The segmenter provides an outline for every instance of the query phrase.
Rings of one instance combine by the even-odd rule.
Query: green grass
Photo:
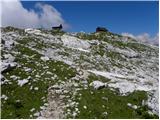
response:
[[[83,89],[78,92],[75,98],[77,99],[75,101],[79,103],[78,106],[78,108],[80,112],[76,117],[76,119],[120,119],[149,119],[158,118],[158,116],[156,115],[149,115],[147,111],[150,109],[146,106],[143,106],[142,103],[143,100],[147,100],[147,93],[144,91],[135,91],[125,96],[121,96],[118,91],[119,90],[114,90],[114,91],[109,88],[103,88],[99,90],[96,90],[91,87],[88,87],[88,89]],[[106,82],[110,81],[110,80],[103,77],[94,75],[95,74],[90,74],[87,80],[90,83],[95,80],[100,80],[98,81]],[[139,106],[136,110],[131,108],[127,106],[127,103],[131,103],[131,104]],[[104,115],[103,113],[107,111],[108,115]],[[69,109],[73,112],[75,110],[72,108]],[[72,118],[73,117],[69,115],[68,118]],[[87,108],[86,110],[84,107],[85,105]]]
[[[117,93],[112,91],[109,89],[105,89],[97,90],[90,89],[86,90],[82,90],[79,94],[82,94],[80,101],[77,102],[79,102],[79,106],[78,107],[80,111],[80,114],[76,117],[82,119],[87,118],[89,119],[94,118],[101,119],[106,118],[113,119],[118,118],[116,119],[124,118],[122,119],[129,118],[143,118],[143,116],[139,115],[137,111],[132,109],[127,106],[127,103],[133,103],[131,104],[141,105],[142,101],[142,100],[146,99],[146,93],[144,92],[137,91],[127,96],[121,96]],[[106,117],[105,115],[104,117],[103,112],[107,112],[108,114]],[[101,98],[104,97],[108,98],[108,100],[105,100]],[[87,109],[84,109],[83,106],[87,106]]]
[[[78,33],[76,37],[77,37],[84,40],[96,40],[94,39],[102,40],[106,37],[104,36],[111,34],[108,32],[100,32],[98,33],[92,33],[88,34],[84,33]]]
[[[145,51],[146,50],[146,46],[142,44],[136,43],[128,43],[127,46],[137,51]]]
[[[125,49],[127,43],[120,41],[114,41],[111,40],[107,42],[111,44],[115,47],[119,47],[117,48]]]
[[[104,55],[106,51],[104,46],[101,44],[97,46],[95,46],[92,48],[94,52],[94,54],[100,54],[98,55],[103,56]]]
[[[20,43],[22,45],[29,45],[30,42],[34,42],[35,44],[34,48],[40,49],[40,51],[43,47],[44,48],[48,46],[41,40],[37,38],[33,37],[31,37],[27,36],[19,40],[17,40],[19,44]]]
[[[31,116],[33,113],[29,111],[33,108],[37,109],[36,110],[35,112],[39,110],[41,108],[38,108],[44,104],[44,103],[41,98],[44,97],[46,98],[47,96],[47,90],[48,84],[45,84],[44,81],[40,81],[33,83],[35,82],[29,82],[32,84],[33,88],[34,86],[39,88],[38,91],[32,90],[30,90],[30,85],[27,84],[21,87],[17,85],[17,83],[12,81],[11,79],[12,83],[11,85],[2,85],[2,94],[4,94],[8,96],[9,97],[8,100],[4,101],[2,101],[2,105],[3,103],[1,114],[3,119],[10,118],[14,119],[17,118],[30,118],[30,114]],[[18,103],[17,100],[20,100]]]
[[[100,41],[104,41],[111,44],[115,47],[118,47],[124,49],[127,47],[127,42],[120,41],[114,40],[109,39],[111,38],[106,38],[106,36],[111,36],[111,35],[119,37],[117,38],[122,38],[122,36],[121,35],[109,32],[103,32],[95,33],[97,32],[88,34],[84,33],[78,33],[76,37],[77,37],[84,40],[95,40],[96,39]],[[134,39],[131,38],[129,39],[136,42]],[[139,43],[134,43],[137,44]]]
[[[51,30],[51,34],[54,35],[58,35],[63,36],[61,35],[65,34],[65,32],[61,30]]]
[[[94,55],[97,54],[95,55],[99,55],[103,57],[105,54],[109,59],[110,57],[110,63],[114,66],[116,66],[121,68],[124,66],[116,61],[122,61],[123,62],[127,60],[123,57],[122,58],[122,54],[120,54],[120,53],[109,50],[106,50],[104,46],[105,45],[100,44],[100,45],[92,47],[92,51]]]
[[[32,50],[29,48],[19,44],[15,46],[17,47],[15,48],[16,50],[17,51],[21,53],[20,55],[15,58],[20,59],[18,58],[23,56],[22,55],[34,56],[33,55],[35,56],[33,57],[38,59],[42,56],[40,54],[33,50]]]
[[[12,31],[17,32],[21,35],[25,35],[25,33],[24,29],[15,28],[11,26],[10,26],[3,28],[2,31],[7,32],[14,32]]]
[[[12,83],[10,84],[4,84],[0,87],[2,87],[2,94],[6,95],[8,96],[8,100],[2,100],[2,111],[1,117],[4,118],[13,118],[11,119],[18,118],[35,118],[29,116],[32,115],[36,112],[40,110],[40,105],[41,107],[44,103],[44,102],[41,97],[45,97],[45,101],[47,99],[47,95],[48,91],[47,92],[48,87],[54,84],[58,81],[63,81],[67,80],[76,75],[76,70],[72,68],[68,65],[62,62],[58,61],[50,60],[46,62],[43,61],[39,58],[43,55],[38,54],[37,52],[26,47],[21,44],[19,44],[13,49],[15,50],[21,53],[21,54],[16,56],[16,62],[22,66],[18,67],[7,73],[2,74]],[[13,75],[15,75],[20,77],[19,81],[20,80],[25,79],[29,76],[31,76],[31,80],[26,84],[21,87],[17,84],[17,80],[14,80],[9,77]],[[23,67],[27,67],[32,69],[32,71],[35,70],[34,72],[25,72],[23,68]],[[34,89],[34,86],[40,88],[36,91],[34,90],[30,90],[31,85]],[[51,79],[56,73],[57,77],[55,80]],[[54,74],[48,75],[45,71],[49,71]],[[29,111],[33,108],[37,109],[33,112]],[[35,77],[38,73],[40,76],[40,78]],[[25,55],[29,56],[26,58],[21,56]],[[48,66],[48,69],[43,67]],[[17,104],[17,100],[21,100],[18,102]],[[34,57],[30,56],[34,55]]]
[[[104,82],[109,82],[111,80],[102,76],[98,76],[92,73],[90,73],[87,80],[88,80],[89,84],[90,83],[96,80]]]
[[[79,33],[75,36],[77,37],[84,40],[92,40],[97,38],[95,34],[92,33],[92,34]]]
[[[101,32],[95,33],[97,32],[86,34],[88,33],[77,33],[76,37],[77,37],[84,40],[95,40],[96,39],[102,41],[106,40],[106,36],[117,35],[115,36],[121,37],[122,37],[122,36],[118,34],[112,33],[108,31],[109,32]]]
[[[18,43],[26,45],[27,44],[30,42],[34,41],[36,40],[32,37],[26,36],[28,37],[25,37],[19,40],[18,41],[17,39]]]
[[[120,53],[112,51],[107,51],[106,55],[108,56],[106,57],[110,57],[112,60],[116,61],[117,60],[121,61],[125,61],[125,58],[122,57]]]

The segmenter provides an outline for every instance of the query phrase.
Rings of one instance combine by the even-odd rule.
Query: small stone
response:
[[[92,81],[94,82],[90,83],[90,87],[91,86],[95,89],[97,90],[98,89],[105,87],[105,84],[103,82],[99,81]]]
[[[106,112],[104,112],[103,115],[106,116],[109,114]]]
[[[133,105],[132,107],[133,109],[137,109],[138,108],[137,105]]]
[[[102,105],[103,108],[105,108],[105,105]]]
[[[34,77],[41,78],[39,77],[41,76],[37,75]]]
[[[75,111],[78,111],[78,108],[75,108]]]
[[[29,82],[27,79],[22,79],[24,80],[18,80],[18,85],[21,86],[21,87]]]
[[[50,59],[46,56],[42,57],[41,56],[41,60],[43,60],[45,62],[49,60]]]
[[[52,75],[52,72],[48,71],[47,72],[46,74]]]
[[[32,72],[32,69],[31,68],[27,68],[26,67],[25,72]]]
[[[34,90],[38,90],[40,88],[36,87],[35,86]]]
[[[7,96],[3,94],[1,97],[1,99],[7,100],[9,98]]]
[[[84,109],[87,109],[87,106],[83,106]]]
[[[102,97],[102,99],[108,101],[108,98],[106,97]]]
[[[37,112],[33,115],[37,117],[41,114],[38,112]]]
[[[131,103],[127,103],[127,106],[130,107],[133,105]]]
[[[76,117],[77,113],[75,112],[73,112],[72,116],[73,114],[73,117]]]
[[[44,106],[48,106],[49,104],[48,103],[44,103]]]
[[[31,112],[35,111],[35,108],[33,108],[30,110]]]

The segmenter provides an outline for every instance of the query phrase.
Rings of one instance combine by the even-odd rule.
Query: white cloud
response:
[[[2,19],[1,26],[12,26],[22,28],[26,28],[30,27],[37,28],[37,27],[50,28],[53,26],[56,26],[60,24],[63,24],[64,29],[67,29],[69,26],[62,17],[61,13],[56,10],[53,6],[45,4],[37,3],[35,6],[35,8],[40,10],[42,12],[36,13],[34,9],[32,9],[28,10],[24,8],[19,0],[2,0],[1,3],[1,8],[2,12],[1,15]]]
[[[141,42],[147,43],[155,45],[159,45],[159,33],[158,33],[153,37],[149,37],[151,36],[147,33],[144,33],[136,36],[130,33],[122,33],[123,36],[128,36],[137,40]]]
[[[126,36],[136,39],[136,38],[133,34],[129,33],[122,33],[123,36]]]

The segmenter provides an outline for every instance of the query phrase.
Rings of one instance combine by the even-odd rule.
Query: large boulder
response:
[[[16,68],[17,64],[15,63],[3,63],[2,66],[1,72],[2,74],[10,71]]]
[[[90,83],[90,87],[91,86],[95,89],[97,90],[100,89],[104,88],[106,86],[105,83],[102,82],[97,80],[98,81],[94,81]]]

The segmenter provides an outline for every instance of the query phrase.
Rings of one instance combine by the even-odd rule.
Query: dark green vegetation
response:
[[[103,88],[105,89],[95,90],[91,89],[83,90],[78,94],[82,94],[81,99],[77,102],[79,102],[79,106],[78,107],[80,111],[80,114],[78,114],[77,118],[84,119],[89,118],[87,119],[95,118],[100,119],[98,118],[121,119],[140,118],[138,119],[145,118],[158,118],[158,116],[154,115],[153,116],[148,114],[148,107],[146,106],[142,106],[142,100],[145,100],[147,97],[146,93],[142,91],[135,91],[134,93],[130,94],[127,96],[121,96],[117,93],[112,91],[109,89]],[[141,106],[136,110],[134,110],[134,109],[127,106],[127,103],[130,103],[134,105]],[[102,114],[105,112],[109,113],[106,115]],[[84,106],[88,107],[86,108],[88,109],[84,109]]]
[[[107,36],[111,36],[112,35],[114,39],[114,36],[121,37],[119,38],[123,37],[121,35],[109,32],[97,32],[99,33],[93,32],[95,33],[87,33],[89,34],[85,33],[78,33],[76,37],[77,37],[84,40],[93,40],[97,39],[98,40],[102,40],[106,38]]]
[[[136,118],[143,119],[152,119],[159,118],[157,117],[159,116],[147,114],[149,109],[147,106],[143,106],[142,103],[142,101],[147,99],[147,93],[143,91],[136,91],[126,96],[121,96],[118,91],[112,91],[111,89],[107,88],[103,88],[99,90],[94,90],[94,89],[90,87],[89,89],[84,89],[80,91],[77,95],[77,98],[81,97],[79,98],[81,99],[77,99],[78,103],[79,103],[78,107],[80,111],[80,112],[76,117],[76,118],[81,119],[94,119],[92,118],[98,119],[102,119],[106,118],[111,119],[132,119]],[[108,79],[104,78],[100,76],[90,75],[88,79],[89,82],[96,80],[99,80],[104,82],[111,81]],[[138,109],[134,109],[127,106],[127,103],[131,103],[133,105],[137,105],[138,107]],[[107,115],[104,113],[107,112]],[[86,106],[86,108],[83,107]]]
[[[79,39],[90,40],[95,40],[104,41],[114,46],[115,47],[117,47],[123,49],[130,48],[134,50],[139,52],[143,52],[149,49],[152,50],[152,49],[147,46],[143,44],[137,43],[136,40],[135,40],[132,38],[128,37],[128,41],[129,40],[133,42],[119,41],[116,40],[117,38],[120,39],[124,36],[121,36],[121,35],[109,32],[100,32],[98,33],[92,33],[88,34],[84,33],[78,33],[76,37],[81,38]],[[109,38],[107,36],[113,36]]]
[[[65,32],[61,30],[52,30],[51,33],[53,35],[61,35],[65,34]]]
[[[112,34],[109,32],[100,32],[98,33],[92,33],[88,34],[84,33],[79,33],[78,32],[77,37],[84,40],[95,40],[96,39],[101,40],[105,38],[107,34],[108,35]]]
[[[24,29],[17,28],[11,27],[13,26],[9,26],[2,29],[3,32],[16,32],[20,34],[20,35],[24,35],[25,33]]]
[[[76,117],[78,119],[131,119],[135,118],[144,119],[158,119],[158,116],[156,115],[152,115],[148,114],[148,112],[149,108],[147,106],[143,106],[142,103],[142,101],[147,99],[147,93],[143,91],[136,91],[126,96],[121,96],[118,91],[112,91],[112,90],[108,88],[104,88],[97,90],[96,90],[91,87],[88,88],[90,89],[84,89],[78,92],[76,102],[78,102],[79,103],[78,108],[80,112]],[[97,76],[93,74],[90,74],[88,78],[88,82],[91,83],[92,81],[97,80],[105,82],[109,82],[110,80],[105,78],[101,76]],[[138,109],[134,109],[130,107],[127,104],[129,103],[138,106]],[[68,116],[68,118],[73,118],[70,116]],[[74,111],[72,108],[70,109]]]

